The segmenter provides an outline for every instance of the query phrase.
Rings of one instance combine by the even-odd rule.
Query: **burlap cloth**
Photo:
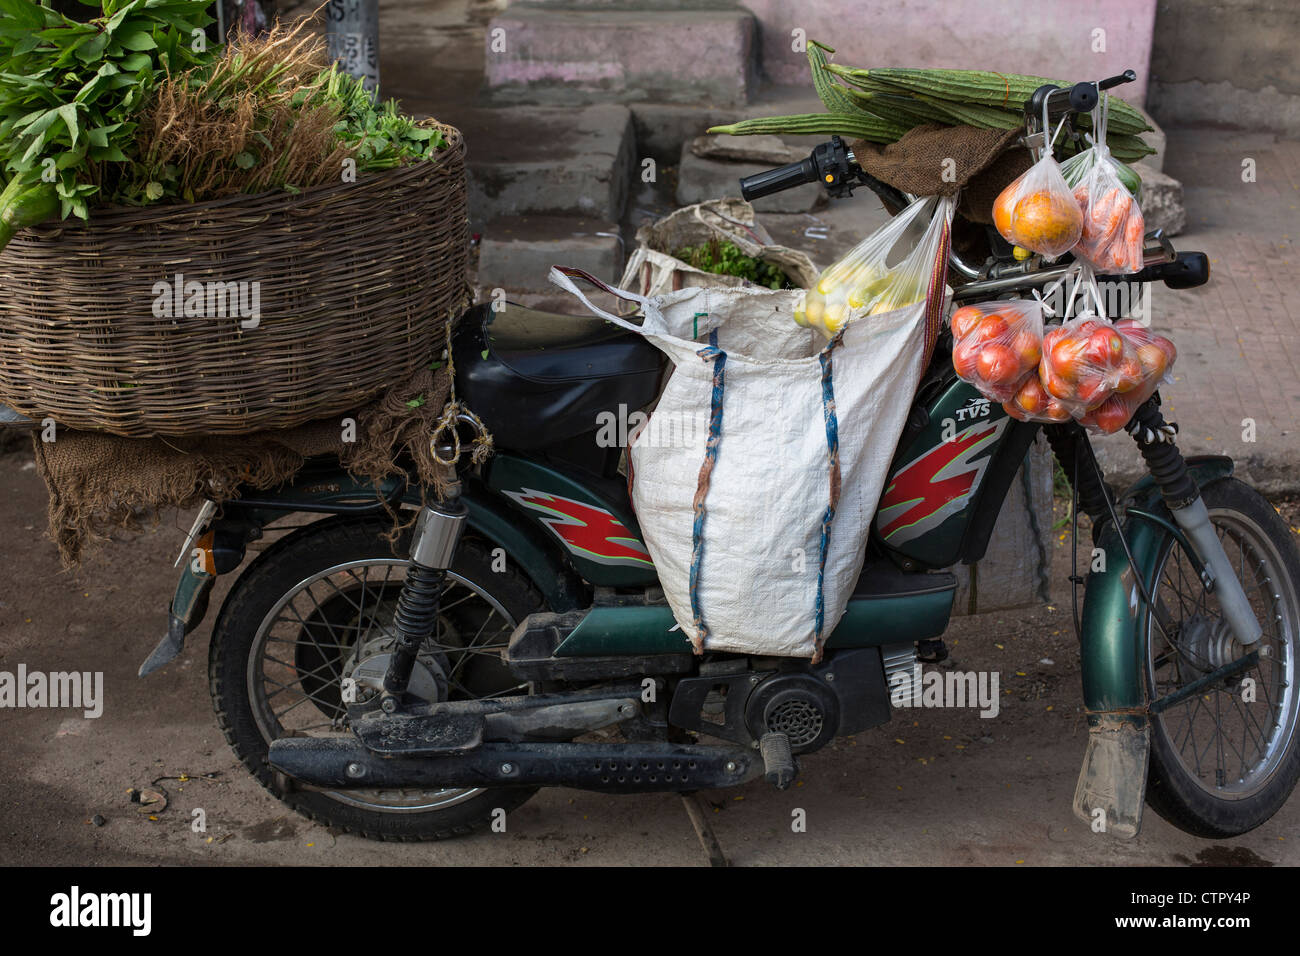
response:
[[[405,471],[402,461],[410,457],[422,486],[440,492],[445,488],[446,472],[432,457],[428,443],[450,393],[448,369],[444,366],[435,371],[424,370],[357,412],[278,431],[264,431],[242,436],[134,439],[100,433],[58,429],[55,442],[42,442],[39,432],[34,435],[36,466],[49,491],[49,530],[65,568],[78,565],[89,541],[110,539],[115,531],[137,532],[157,522],[158,512],[166,508],[192,509],[209,497],[221,502],[238,496],[242,490],[264,490],[283,484],[297,473],[307,458],[336,454],[345,468],[355,477],[374,482]],[[343,418],[355,419],[355,442],[344,442]],[[396,527],[401,527],[397,513],[392,514]]]
[[[928,124],[913,128],[896,142],[882,146],[859,140],[851,145],[856,159],[864,171],[899,190],[919,196],[954,195],[960,190],[957,214],[970,222],[992,224],[992,204],[1000,192],[1032,164],[1029,150],[1014,143],[1023,130],[985,130],[967,126],[947,126]]]

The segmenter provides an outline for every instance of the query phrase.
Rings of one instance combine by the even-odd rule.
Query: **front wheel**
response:
[[[326,791],[300,789],[266,762],[271,741],[288,736],[335,736],[349,734],[342,688],[350,680],[359,701],[378,692],[398,632],[393,618],[408,563],[409,532],[393,547],[382,537],[387,525],[383,521],[327,519],[277,541],[250,566],[232,588],[215,625],[209,655],[210,688],[219,723],[235,753],[265,788],[294,809],[323,823],[379,839],[422,840],[451,838],[487,824],[499,809],[509,813],[536,792],[536,788],[418,790],[410,789]],[[494,558],[480,541],[463,539],[445,583],[435,636],[422,647],[412,674],[410,693],[429,699],[472,699],[529,693],[503,664],[501,654],[516,623],[543,605],[539,595],[522,573]]]
[[[1241,481],[1222,478],[1201,490],[1211,520],[1263,629],[1262,638],[1249,649],[1260,652],[1256,665],[1215,684],[1153,716],[1148,804],[1162,817],[1193,835],[1215,838],[1236,836],[1262,824],[1284,805],[1300,777],[1300,743],[1296,743],[1300,712],[1295,666],[1300,636],[1300,557],[1288,526],[1264,497]],[[1148,614],[1146,676],[1152,700],[1159,699],[1248,653],[1230,634],[1214,595],[1206,591],[1184,549],[1170,535],[1157,555],[1155,600],[1167,622],[1164,632]]]

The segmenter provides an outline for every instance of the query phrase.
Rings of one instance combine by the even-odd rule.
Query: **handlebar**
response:
[[[1088,112],[1095,108],[1099,100],[1099,91],[1108,90],[1116,86],[1137,80],[1136,72],[1128,70],[1121,74],[1095,82],[1081,82],[1067,88],[1047,84],[1038,88],[1025,103],[1024,111],[1027,121],[1042,121],[1045,100],[1049,117],[1058,117],[1068,113],[1081,113]]]
[[[812,157],[752,175],[740,179],[741,195],[747,202],[805,184],[815,182],[819,179]]]

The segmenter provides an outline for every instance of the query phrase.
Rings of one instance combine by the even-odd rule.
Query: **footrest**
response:
[[[369,715],[353,722],[352,730],[363,745],[370,751],[384,755],[407,756],[456,753],[475,749],[483,744],[484,714],[449,712],[443,711],[425,715],[391,715],[380,713]]]

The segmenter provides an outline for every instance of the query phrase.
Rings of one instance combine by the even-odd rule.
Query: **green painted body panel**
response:
[[[1145,708],[1148,696],[1142,674],[1146,651],[1139,615],[1141,596],[1115,529],[1109,525],[1098,544],[1106,555],[1106,571],[1087,575],[1082,621],[1082,674],[1085,706],[1092,712]],[[1168,532],[1150,520],[1136,519],[1126,522],[1126,534],[1134,559],[1149,589],[1154,583],[1155,564]],[[1188,458],[1188,468],[1199,486],[1231,475],[1234,468],[1230,459],[1209,456]],[[1154,480],[1148,475],[1131,486],[1123,497],[1138,507],[1153,511],[1164,506]]]
[[[561,643],[555,653],[557,657],[612,656],[642,656],[676,653],[692,653],[692,646],[681,629],[672,630],[676,623],[671,610],[667,605],[627,605],[594,607]]]
[[[640,536],[639,527],[625,493],[616,499],[598,495],[591,486],[549,465],[506,453],[498,453],[490,462],[486,477],[488,487],[507,498],[517,513],[528,517],[558,542],[579,574],[592,585],[614,587],[645,587],[657,585],[658,577]]]
[[[638,656],[693,652],[690,643],[682,631],[674,628],[676,620],[667,605],[595,607],[558,647],[556,657],[604,656]],[[875,597],[851,600],[841,621],[826,643],[827,650],[882,645],[929,638],[942,634],[948,624],[954,590],[936,590],[932,592]]]
[[[922,593],[884,596],[849,600],[844,616],[825,644],[828,649],[874,646],[928,639],[941,636],[948,624],[956,588]]]
[[[932,568],[949,567],[960,559],[963,539],[981,484],[1010,419],[997,403],[988,402],[972,385],[955,379],[927,407],[929,423],[896,452],[873,526],[874,534],[887,548]]]

